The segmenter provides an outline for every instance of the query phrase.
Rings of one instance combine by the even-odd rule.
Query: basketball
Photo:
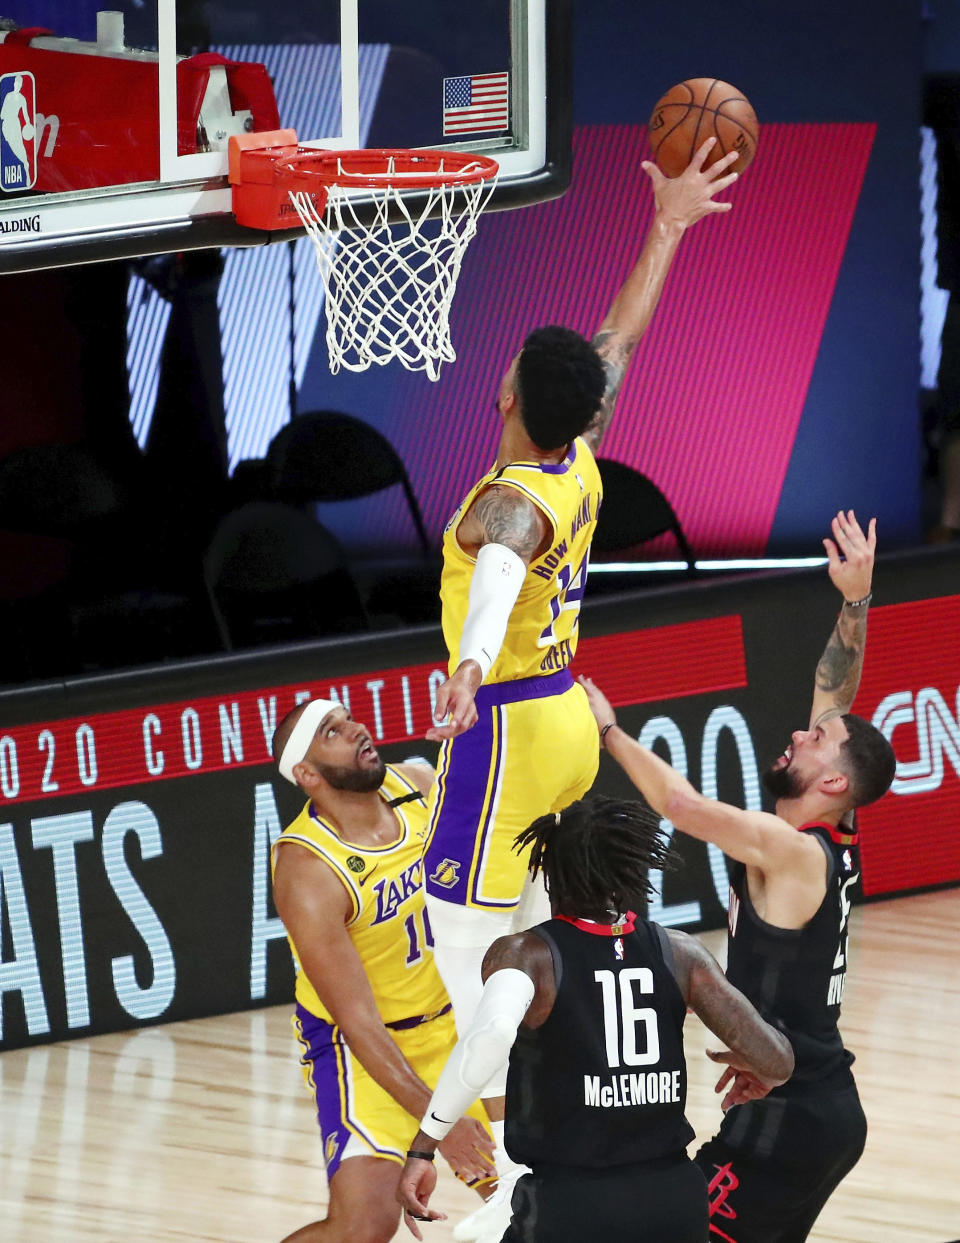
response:
[[[756,154],[759,127],[754,109],[744,94],[728,83],[707,77],[687,80],[672,87],[656,102],[648,126],[648,135],[654,159],[666,177],[677,177],[687,168],[697,150],[708,137],[715,137],[718,141],[708,155],[704,167],[708,167],[731,151],[739,151],[739,157],[728,171],[744,172]]]
[[[25,141],[29,141],[34,138],[35,130],[34,125],[28,122],[22,126],[22,136]]]

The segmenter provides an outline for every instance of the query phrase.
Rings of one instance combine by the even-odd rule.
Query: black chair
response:
[[[439,619],[439,585],[441,564],[439,553],[431,548],[419,504],[402,459],[388,439],[376,428],[353,415],[332,411],[317,411],[298,414],[274,436],[265,456],[264,493],[274,500],[303,507],[318,507],[319,519],[336,533],[349,555],[352,571],[363,592],[369,612],[381,624],[432,622]],[[363,539],[352,538],[355,522],[337,518],[337,503],[371,498],[395,486],[401,489],[411,521],[408,529],[376,519],[382,510],[366,510],[359,525],[367,532]]]
[[[634,551],[639,546],[668,532],[675,539],[680,556],[686,562],[686,574],[691,577],[696,574],[695,557],[674,510],[663,492],[644,474],[613,459],[597,458],[597,464],[605,490],[592,546],[594,560],[612,560]]]
[[[217,525],[204,559],[204,576],[224,648],[228,651],[268,643],[307,640],[323,635],[350,632],[370,626],[366,610],[337,539],[313,518],[292,506],[276,502],[250,502],[225,515]]]
[[[373,426],[356,417],[341,412],[321,411],[298,414],[274,436],[266,454],[268,491],[273,499],[297,505],[351,500],[369,496],[394,486],[402,489],[419,546],[425,557],[431,551],[420,508],[403,461],[389,440]]]

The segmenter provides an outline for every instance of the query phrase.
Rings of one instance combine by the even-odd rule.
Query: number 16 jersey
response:
[[[685,1118],[686,1072],[682,1033],[686,1007],[676,980],[665,959],[659,927],[628,914],[622,925],[602,925],[556,918],[532,929],[551,949],[557,990],[554,1005],[546,1020],[536,1029],[520,1028],[510,1056],[507,1084],[505,1146],[512,1159],[536,1170],[543,1165],[602,1168],[682,1155],[695,1133]]]

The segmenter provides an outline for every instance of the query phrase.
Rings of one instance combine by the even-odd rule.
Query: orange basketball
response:
[[[743,173],[756,154],[759,127],[754,109],[744,95],[730,84],[713,78],[695,78],[677,84],[664,94],[654,107],[648,126],[648,135],[655,161],[666,176],[675,177],[681,174],[689,164],[697,150],[709,136],[718,140],[706,159],[705,168],[731,151],[738,151],[740,156],[729,171]]]

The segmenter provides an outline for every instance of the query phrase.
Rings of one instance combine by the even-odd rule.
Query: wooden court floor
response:
[[[0,1054],[0,1243],[206,1243],[273,1243],[319,1214],[326,1193],[313,1114],[297,1065],[285,1006]],[[960,1238],[960,1072],[956,1047],[960,1038],[960,888],[867,905],[852,912],[852,958],[842,1024],[847,1042],[857,1055],[856,1072],[870,1128],[865,1155],[826,1208],[811,1237],[819,1243],[951,1243]],[[702,1056],[707,1033],[692,1017],[686,1034],[690,1079],[688,1115],[701,1140],[713,1132],[720,1114],[712,1090],[717,1069]],[[443,1169],[435,1202],[456,1220],[472,1208],[475,1198]],[[450,1243],[450,1224],[428,1227],[431,1243]],[[722,933],[703,937],[715,954],[722,950]],[[413,1238],[401,1227],[397,1239]]]

